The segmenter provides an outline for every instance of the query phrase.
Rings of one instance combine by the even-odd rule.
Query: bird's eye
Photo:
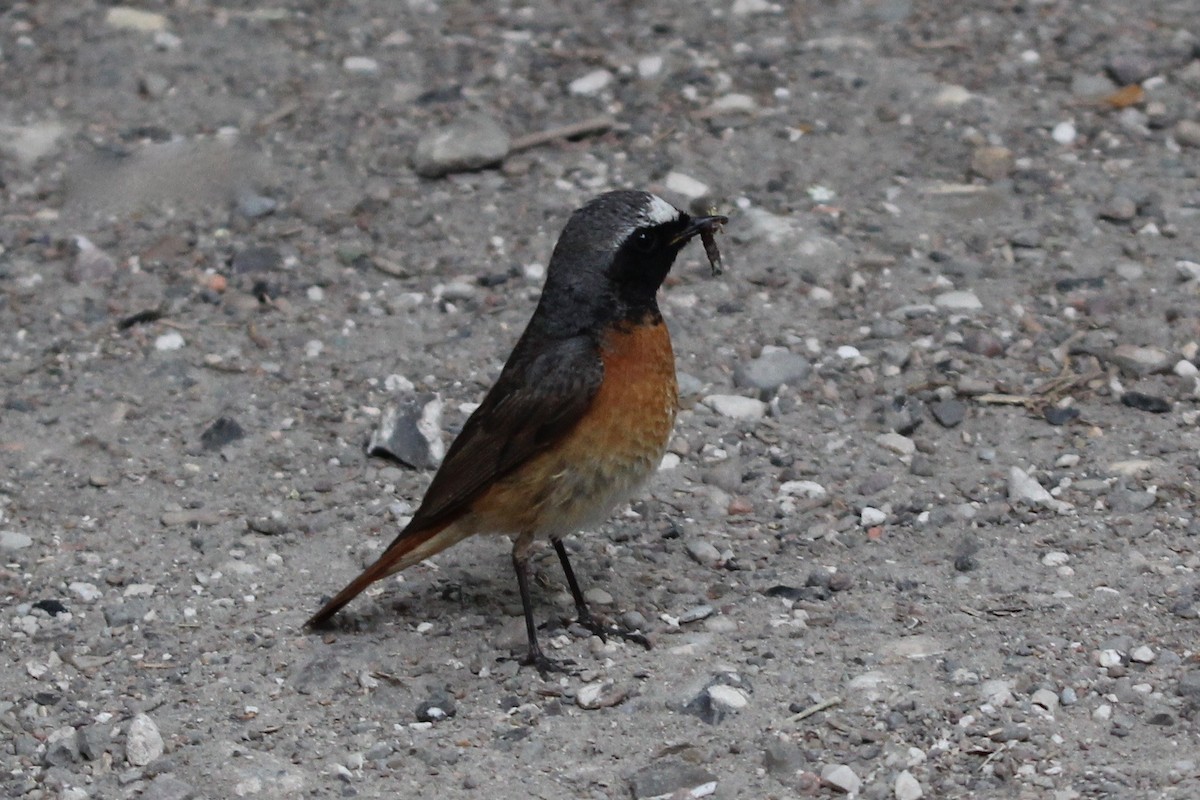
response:
[[[648,253],[654,250],[657,243],[657,237],[651,232],[643,230],[635,231],[632,241],[634,247],[641,252]]]

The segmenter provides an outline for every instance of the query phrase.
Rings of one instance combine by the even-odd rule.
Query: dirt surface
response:
[[[2,791],[14,798],[446,797],[865,797],[1192,798],[1200,796],[1200,438],[1196,371],[1200,326],[1200,53],[1194,0],[1000,3],[824,2],[645,3],[225,2],[174,0],[137,17],[104,3],[5,3],[0,11],[0,530]],[[601,528],[568,540],[597,612],[644,628],[654,649],[591,639],[570,627],[570,599],[553,554],[538,560],[537,604],[548,649],[579,672],[549,681],[511,661],[524,639],[505,541],[469,541],[358,599],[331,633],[306,634],[300,624],[392,539],[430,477],[363,453],[383,410],[408,396],[437,392],[447,441],[488,386],[532,310],[552,244],[571,210],[600,191],[629,185],[728,213],[725,276],[713,279],[698,245],[681,257],[663,294],[685,397],[670,455],[642,498]],[[486,115],[514,137],[609,113],[617,127],[512,153],[500,167],[424,180],[409,165],[419,139],[469,112]]]

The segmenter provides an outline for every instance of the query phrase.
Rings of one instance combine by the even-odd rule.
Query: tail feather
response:
[[[420,531],[404,531],[381,556],[328,602],[306,622],[306,627],[315,628],[323,625],[342,608],[373,583],[419,562],[449,547],[469,535],[469,531],[460,531],[460,526],[445,523]]]

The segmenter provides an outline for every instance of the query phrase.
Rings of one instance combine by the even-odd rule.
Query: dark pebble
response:
[[[1044,417],[1049,424],[1056,426],[1061,426],[1069,423],[1080,417],[1080,412],[1077,408],[1071,407],[1062,407],[1050,406],[1045,409],[1044,413]]]
[[[211,424],[200,436],[200,442],[204,449],[209,451],[218,450],[226,445],[245,437],[245,432],[237,421],[229,417],[220,417]]]
[[[277,269],[282,265],[283,259],[279,251],[270,247],[252,247],[241,251],[234,255],[231,266],[234,272],[238,274],[245,274],[271,271]]]
[[[1105,284],[1105,280],[1103,276],[1095,276],[1093,277],[1065,278],[1060,280],[1055,283],[1056,290],[1061,293],[1065,293],[1081,289],[1099,289],[1103,288]]]
[[[1132,408],[1153,413],[1165,413],[1171,411],[1171,404],[1163,398],[1134,391],[1124,392],[1120,401],[1125,405]]]
[[[966,405],[960,401],[955,399],[948,400],[932,402],[929,406],[931,412],[937,422],[945,428],[952,428],[957,426],[965,419]]]
[[[44,611],[51,616],[57,616],[68,612],[69,610],[62,602],[56,599],[47,599],[34,602],[33,607]]]
[[[454,717],[457,713],[456,701],[448,694],[444,692],[438,692],[418,705],[415,711],[417,720],[423,722],[437,722]]]

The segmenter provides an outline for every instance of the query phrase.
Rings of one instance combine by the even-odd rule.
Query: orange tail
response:
[[[307,621],[306,626],[312,628],[321,626],[372,583],[409,567],[447,548],[469,535],[470,531],[449,522],[419,531],[404,530],[381,556],[335,596]]]

